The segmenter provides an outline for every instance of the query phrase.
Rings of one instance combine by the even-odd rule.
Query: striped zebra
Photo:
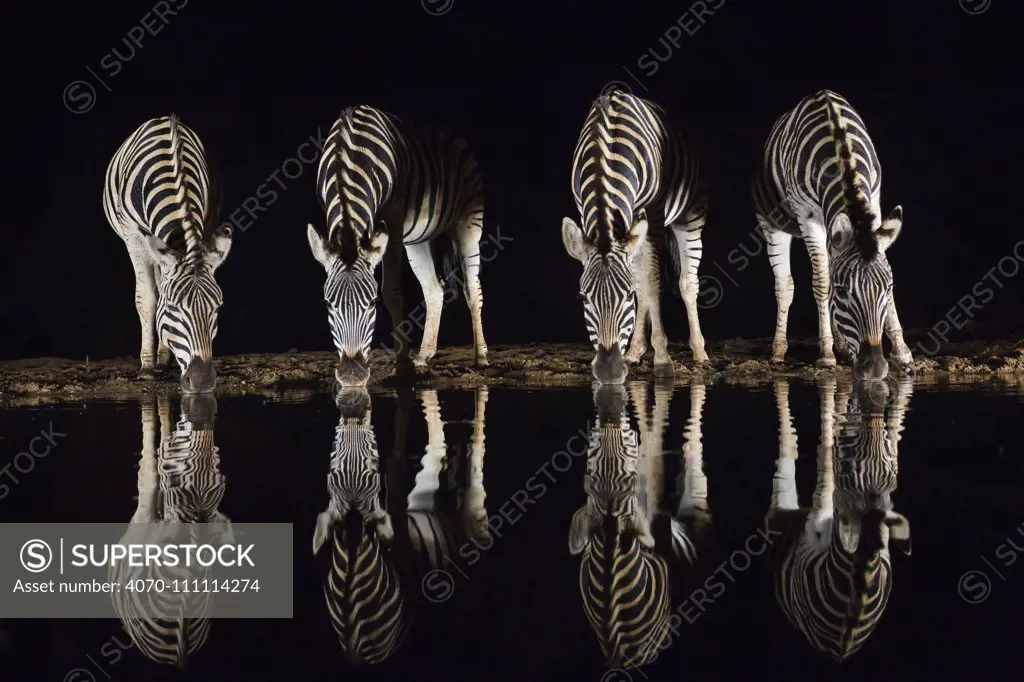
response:
[[[408,631],[409,621],[402,578],[396,566],[393,551],[394,532],[391,517],[381,502],[382,486],[377,443],[371,421],[370,395],[362,388],[348,388],[339,392],[337,399],[341,414],[336,430],[327,482],[329,497],[328,508],[318,515],[313,538],[313,555],[319,554],[324,543],[330,540],[330,565],[323,589],[331,624],[347,657],[354,663],[377,664],[389,659],[402,644]]]
[[[104,212],[111,226],[125,242],[134,269],[136,283],[135,300],[141,326],[140,380],[150,380],[167,369],[172,355],[181,369],[181,387],[185,393],[211,392],[215,386],[212,344],[217,332],[218,315],[223,305],[223,295],[214,275],[227,258],[233,241],[230,227],[217,227],[223,200],[220,175],[212,165],[198,136],[173,114],[144,122],[122,143],[107,167],[103,198]]]
[[[845,382],[838,389],[835,376],[819,382],[822,432],[817,463],[817,483],[810,508],[799,507],[796,480],[797,439],[789,409],[787,380],[776,380],[775,391],[780,420],[779,455],[773,480],[772,506],[766,518],[768,527],[783,534],[774,545],[774,590],[777,602],[790,624],[801,632],[816,650],[842,662],[858,651],[877,626],[887,606],[892,588],[891,549],[910,554],[910,526],[906,517],[894,511],[891,496],[896,487],[898,444],[913,387],[908,377],[896,384],[896,396],[886,418],[884,404],[889,388],[882,382],[873,382],[870,389]],[[880,397],[867,393],[880,390],[882,406],[868,404]]]
[[[679,502],[674,514],[661,509],[664,474],[663,434],[667,424],[672,387],[656,387],[651,418],[647,419],[646,385],[637,383],[630,387],[642,440],[630,426],[626,409],[627,395],[622,386],[602,386],[594,392],[598,421],[591,429],[585,482],[586,502],[573,516],[569,542],[570,554],[581,555],[579,586],[584,609],[607,663],[614,667],[649,665],[668,643],[671,607],[670,566],[693,567],[698,557],[697,547],[711,521],[703,465],[700,423],[705,395],[704,384],[691,385],[691,415],[685,431]]]
[[[314,257],[327,271],[324,295],[333,341],[340,358],[335,377],[342,386],[365,386],[370,374],[369,352],[375,326],[378,288],[375,278],[376,265],[385,260],[381,289],[393,324],[399,366],[408,366],[409,346],[403,327],[403,301],[401,283],[402,245],[423,292],[426,309],[422,343],[414,364],[423,369],[435,353],[445,291],[436,271],[432,242],[447,232],[461,265],[461,283],[471,315],[477,367],[487,366],[487,351],[482,322],[483,297],[479,278],[484,206],[482,182],[477,164],[465,142],[444,132],[414,131],[397,117],[365,105],[344,109],[333,125],[320,160],[317,181],[318,196],[327,221],[327,235],[322,237],[311,223],[306,233]]]
[[[706,221],[707,197],[699,182],[697,156],[670,125],[664,112],[655,104],[617,89],[593,102],[578,139],[573,158],[572,190],[581,224],[566,216],[562,224],[562,242],[569,255],[583,265],[579,296],[583,304],[584,319],[595,354],[592,364],[594,377],[601,383],[618,384],[625,380],[629,363],[638,363],[646,351],[646,324],[650,322],[655,375],[672,375],[674,368],[662,322],[660,304],[660,260],[664,243],[679,278],[678,285],[688,314],[690,347],[696,364],[709,362],[698,318],[698,270],[702,254],[702,231]]]
[[[893,275],[885,253],[901,233],[903,210],[898,205],[883,219],[881,209],[881,167],[864,122],[844,97],[827,89],[807,97],[776,120],[766,142],[762,166],[751,185],[759,229],[765,241],[775,283],[778,313],[771,361],[783,362],[787,348],[788,315],[795,288],[790,267],[790,249],[793,237],[804,239],[811,260],[814,296],[818,312],[820,355],[816,365],[826,367],[836,366],[833,343],[842,361],[851,363],[857,379],[883,379],[889,370],[882,348],[883,329],[893,345],[893,360],[902,367],[914,361],[902,333],[894,301]]]
[[[170,403],[166,398],[146,399],[142,404],[143,446],[138,477],[138,501],[128,529],[119,543],[124,544],[156,541],[169,531],[178,540],[181,536],[180,524],[212,524],[216,537],[203,537],[193,529],[188,530],[191,539],[198,543],[234,543],[230,519],[219,510],[225,491],[225,478],[220,471],[220,458],[213,434],[213,418],[217,401],[211,396],[186,397],[182,402],[182,416],[172,428]],[[182,666],[205,645],[209,634],[210,618],[184,615],[210,612],[212,594],[204,592],[139,592],[123,590],[112,595],[114,607],[134,645],[148,658],[158,663]],[[162,579],[167,584],[174,580],[203,580],[205,575],[194,569],[167,566],[136,568],[120,561],[110,571],[110,580],[121,584],[134,579]],[[160,447],[156,447],[156,415],[159,411]]]

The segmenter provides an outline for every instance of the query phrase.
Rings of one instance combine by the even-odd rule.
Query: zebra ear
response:
[[[586,242],[583,234],[579,226],[570,217],[564,217],[562,224],[562,239],[565,250],[571,257],[582,263],[586,260],[588,251]]]
[[[896,206],[882,223],[876,234],[877,236],[879,251],[884,253],[895,241],[898,237],[901,231],[903,219],[903,212],[901,206]]]
[[[640,543],[647,548],[652,550],[655,545],[655,541],[648,522],[642,515],[637,514],[633,516],[633,524],[636,535]]]
[[[385,228],[376,230],[369,237],[368,244],[363,250],[369,261],[372,268],[379,264],[383,257],[389,240],[389,236]]]
[[[232,238],[233,231],[229,223],[225,223],[215,230],[207,246],[207,260],[214,271],[221,266],[226,259],[233,243]]]
[[[321,237],[313,225],[310,222],[307,227],[307,237],[313,256],[325,269],[329,269],[330,265],[334,258],[329,249],[326,239]]]
[[[911,553],[911,538],[909,521],[903,515],[893,512],[888,512],[885,521],[890,530],[890,538],[889,536],[890,550],[895,549],[900,551],[909,556]]]
[[[846,250],[852,243],[853,232],[852,225],[845,214],[840,214],[835,220],[832,232],[830,248],[830,252],[834,254],[840,253]]]
[[[146,248],[152,261],[159,265],[163,272],[167,272],[173,268],[181,256],[162,240],[154,236],[147,236],[143,241],[144,248]]]
[[[330,533],[335,520],[331,510],[327,510],[318,514],[313,539],[313,552],[314,556],[318,554],[324,542]]]
[[[579,555],[589,542],[592,533],[600,523],[600,519],[589,506],[585,506],[575,512],[573,516],[570,530],[569,549],[571,555]]]
[[[635,255],[642,246],[645,241],[648,229],[648,221],[645,209],[642,209],[637,213],[636,218],[627,238],[627,249],[631,255]]]

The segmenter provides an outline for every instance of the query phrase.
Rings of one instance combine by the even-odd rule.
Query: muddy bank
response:
[[[175,394],[179,391],[176,370],[164,380],[137,382],[138,358],[123,358],[89,361],[55,358],[40,358],[0,362],[0,403],[27,405],[57,401],[102,398],[130,398],[144,393]],[[528,386],[589,385],[592,351],[584,345],[550,344],[490,347],[490,367],[475,369],[471,347],[452,347],[439,350],[428,371],[415,374],[417,386],[440,388],[472,387],[479,384]],[[675,380],[682,382],[723,380],[730,383],[759,384],[781,375],[812,380],[825,372],[849,373],[844,366],[837,370],[816,368],[817,347],[815,338],[791,341],[786,364],[777,367],[769,363],[770,338],[707,342],[712,366],[702,369],[693,367],[688,347],[681,343],[669,346],[676,365]],[[259,395],[298,398],[332,387],[336,355],[328,352],[292,352],[275,354],[247,354],[217,358],[217,395]],[[953,344],[942,347],[942,354],[930,357],[919,352],[912,368],[916,382],[950,381],[957,382],[998,381],[1020,386],[1024,380],[1024,336],[1000,340]],[[374,351],[370,389],[375,392],[395,387],[407,378],[396,377],[394,357],[383,351]],[[652,377],[651,352],[631,372],[631,377]],[[907,341],[916,350],[912,336]]]

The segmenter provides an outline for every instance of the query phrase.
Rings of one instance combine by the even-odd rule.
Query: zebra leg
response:
[[[401,370],[411,364],[409,357],[409,349],[410,341],[402,325],[404,313],[404,301],[401,283],[402,267],[402,245],[398,239],[388,241],[383,264],[382,283],[381,287],[385,305],[392,322],[392,351],[395,355],[396,361],[396,371]]]
[[[792,235],[784,231],[772,229],[761,223],[760,229],[767,245],[767,252],[775,283],[775,295],[777,303],[777,317],[771,357],[772,363],[783,363],[788,349],[788,317],[794,294],[794,281],[791,271],[791,253]]]
[[[831,314],[829,308],[828,297],[830,286],[830,276],[829,255],[826,244],[825,230],[820,224],[808,220],[801,225],[804,240],[810,257],[812,268],[813,293],[818,311],[820,356],[816,363],[817,367],[836,367],[836,360],[833,349],[834,341]]]
[[[439,325],[442,308],[444,291],[433,262],[430,241],[417,244],[409,244],[405,246],[409,261],[423,291],[426,312],[421,345],[414,362],[417,367],[424,368],[436,352]]]
[[[468,454],[468,479],[463,499],[464,520],[469,536],[478,540],[485,539],[490,544],[491,536],[485,503],[486,499],[483,472],[485,452],[485,410],[489,392],[485,385],[475,388],[475,411],[473,421],[473,429]]]
[[[651,327],[651,342],[654,349],[654,375],[661,377],[671,377],[674,373],[674,364],[668,352],[668,342],[661,318],[660,297],[660,260],[664,239],[660,231],[655,231],[654,240],[648,241],[643,251],[643,276],[642,285],[646,288],[647,312]],[[699,348],[703,353],[703,338],[700,337],[699,322],[696,333],[700,340]],[[691,347],[693,347],[693,321],[697,318],[691,318]],[[694,360],[700,362],[697,351],[694,351]]]
[[[474,213],[469,219],[456,227],[453,239],[455,240],[464,278],[463,287],[471,318],[474,340],[475,366],[480,367],[488,367],[487,346],[483,330],[482,317],[483,298],[479,275],[481,267],[480,242],[482,235],[482,213]]]
[[[707,479],[703,467],[702,422],[703,409],[706,398],[706,386],[700,382],[694,382],[690,387],[690,414],[684,430],[682,482],[677,517],[694,524],[702,526],[710,524],[711,516],[708,501]]]
[[[648,250],[652,248],[650,232],[647,241],[633,259],[631,264],[637,293],[637,303],[636,322],[630,343],[624,358],[625,362],[632,364],[640,361],[647,349],[646,335],[647,331],[647,324],[650,316],[649,309],[649,291],[647,285],[647,280],[644,275],[645,261]]]
[[[157,354],[155,366],[155,371],[161,375],[165,375],[170,370],[170,362],[171,356],[169,348],[161,341],[157,333]],[[155,280],[158,285],[162,278],[162,272],[159,266],[153,265]]]
[[[686,308],[689,326],[689,343],[693,357],[693,362],[697,365],[709,365],[709,359],[705,349],[705,341],[699,325],[697,299],[699,292],[699,282],[698,271],[702,256],[702,230],[706,221],[706,214],[701,210],[688,213],[681,226],[674,225],[669,228],[675,232],[674,239],[678,253],[680,266],[679,288]],[[658,323],[660,330],[660,317]]]
[[[774,477],[769,519],[775,510],[799,510],[799,498],[795,475],[795,466],[798,455],[798,440],[789,405],[789,379],[779,378],[773,382],[779,420],[779,446]]]
[[[155,396],[149,395],[140,399],[143,440],[142,450],[137,480],[137,487],[138,493],[136,510],[132,517],[131,523],[151,523],[157,521],[156,515],[159,508],[158,499],[159,491],[157,457],[157,436],[156,401]]]
[[[140,371],[137,376],[138,380],[154,380],[156,376],[154,364],[156,312],[158,297],[157,283],[153,266],[147,262],[145,256],[140,253],[136,253],[129,250],[136,278],[135,303],[140,322],[141,330]]]
[[[892,345],[892,353],[893,359],[898,366],[906,367],[912,364],[913,360],[911,351],[904,340],[902,328],[899,321],[894,300],[894,294],[890,291],[885,329],[886,334],[889,338]]]

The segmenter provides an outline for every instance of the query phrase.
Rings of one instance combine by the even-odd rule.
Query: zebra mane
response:
[[[833,137],[836,153],[840,161],[840,178],[845,209],[853,228],[854,244],[864,260],[872,260],[878,253],[878,241],[873,229],[876,216],[871,211],[868,196],[857,172],[846,125],[841,118],[841,114],[828,95],[826,95],[826,108],[833,133]]]
[[[598,98],[597,137],[600,143],[593,146],[600,169],[600,177],[595,186],[595,192],[597,199],[597,211],[611,211],[608,217],[609,230],[597,230],[596,248],[599,254],[604,255],[610,252],[613,245],[613,236],[615,225],[614,199],[608,191],[601,179],[614,175],[614,171],[611,167],[607,155],[601,152],[601,143],[610,144],[614,138],[612,131],[614,106],[613,98],[624,93],[616,89]],[[630,225],[628,219],[623,228],[628,232]]]
[[[346,266],[354,265],[358,255],[358,237],[353,229],[348,228],[345,220],[348,203],[346,199],[344,185],[344,165],[341,158],[346,133],[351,134],[354,130],[354,119],[355,107],[350,106],[341,110],[335,128],[336,136],[334,166],[336,187],[339,209],[338,228],[331,233],[329,241],[338,249],[342,263]]]
[[[185,254],[191,256],[201,253],[202,239],[202,234],[193,221],[188,196],[187,188],[182,166],[182,150],[184,137],[179,130],[180,119],[172,112],[169,117],[169,129],[171,152],[171,162],[175,196],[175,203],[181,217],[181,224],[186,247]],[[198,263],[193,261],[193,274],[198,273]]]

